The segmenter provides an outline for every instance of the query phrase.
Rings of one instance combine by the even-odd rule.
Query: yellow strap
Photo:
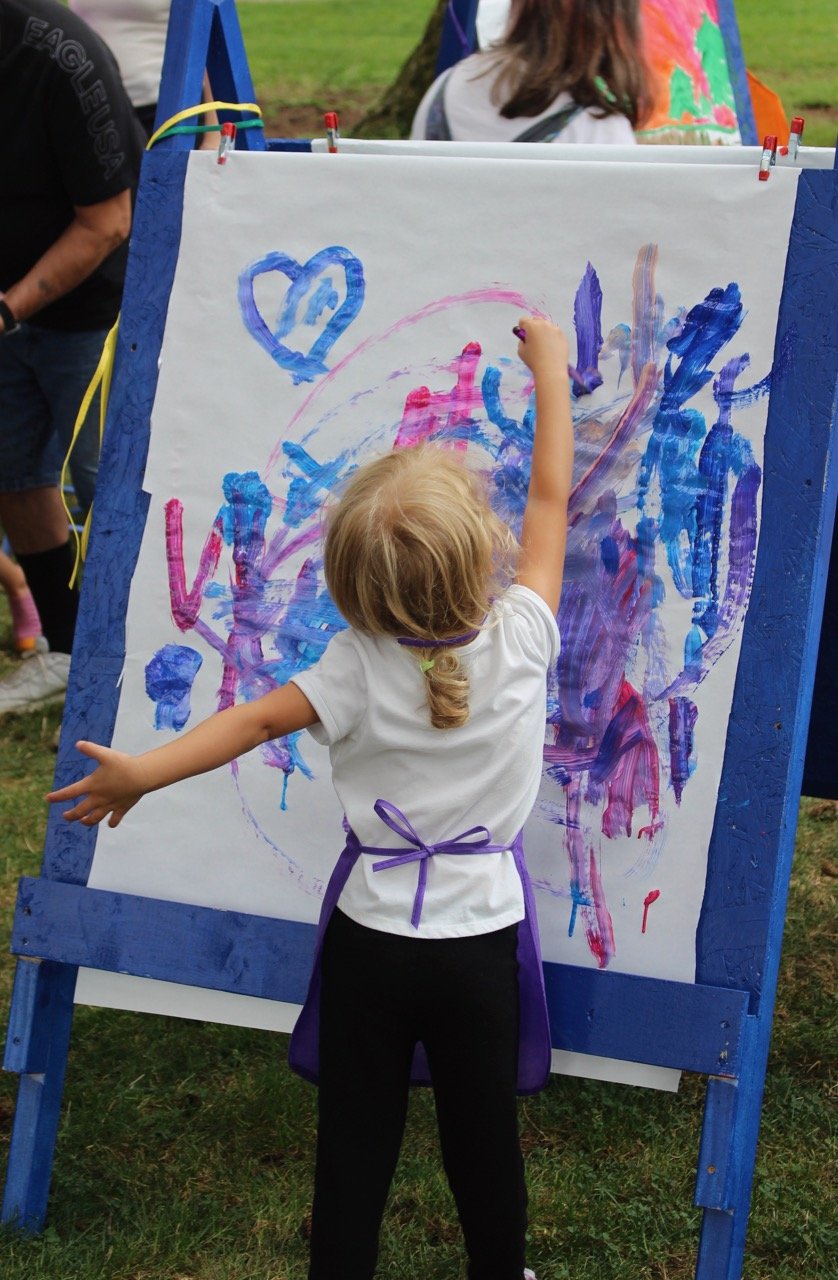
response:
[[[81,564],[87,553],[92,512],[92,505],[87,514],[81,537],[74,525],[64,492],[68,479],[70,458],[88,413],[97,388],[101,387],[99,411],[99,445],[101,449],[112,375],[119,321],[119,316],[105,339],[99,362],[79,408],[69,446],[61,472],[61,497],[76,543],[76,553],[75,562],[69,585],[73,586],[77,578]]]
[[[99,417],[99,443],[101,449],[114,361],[119,322],[119,317],[106,338],[97,368],[84,396],[77,415],[70,444],[62,467],[61,478],[62,501],[76,542],[76,554],[74,567],[69,586],[74,585],[82,563],[87,553],[92,512],[92,505],[87,514],[81,537],[75,527],[64,492],[68,477],[70,458],[97,389],[101,386]],[[147,144],[147,151],[170,128],[183,120],[220,109],[252,112],[261,117],[262,113],[257,104],[212,101],[182,110],[170,118],[153,133]]]
[[[150,150],[166,131],[183,120],[211,112],[219,109],[251,112],[261,117],[262,112],[258,105],[253,103],[234,103],[218,101],[211,101],[187,108],[175,114],[166,121],[151,135],[146,146],[146,150]]]

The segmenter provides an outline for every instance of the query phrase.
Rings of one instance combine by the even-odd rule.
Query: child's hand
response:
[[[546,374],[558,374],[565,378],[568,378],[568,363],[569,351],[568,342],[562,330],[548,320],[538,317],[521,317],[517,325],[525,332],[526,338],[518,343],[518,355],[537,378]]]
[[[64,812],[63,817],[69,821],[79,821],[88,826],[96,825],[110,813],[109,826],[116,827],[124,816],[146,793],[141,781],[141,771],[137,757],[90,742],[80,741],[75,745],[79,751],[98,762],[98,767],[88,776],[73,784],[46,795],[47,802],[59,802],[81,798],[74,807]]]

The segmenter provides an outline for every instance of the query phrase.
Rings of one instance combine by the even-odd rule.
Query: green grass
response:
[[[256,91],[273,133],[322,133],[322,111],[339,110],[351,124],[393,78],[421,35],[433,7],[433,0],[275,0],[271,3],[243,2],[238,5]],[[833,146],[838,132],[838,6],[834,0],[737,0],[736,9],[747,66],[781,97],[789,115],[801,114],[807,119],[805,141],[810,145]]]
[[[392,79],[424,30],[431,6],[428,0],[283,0],[277,3],[245,3],[238,7],[257,98],[274,133],[309,136],[312,131],[322,132],[322,111],[337,110],[345,120],[354,118],[367,109]]]
[[[76,1014],[46,1232],[31,1240],[0,1232],[0,1277],[12,1280],[294,1280],[305,1274],[316,1094],[285,1066],[286,1036],[145,1015],[81,1008]],[[705,1082],[688,1076],[676,1096],[560,1077],[520,1107],[531,1200],[530,1262],[542,1280],[690,1280],[701,1216],[691,1203]],[[834,905],[838,858],[838,805],[803,800],[748,1242],[747,1280],[828,1280],[838,1245],[838,1197],[829,1169],[836,1151],[831,1110],[836,1047]],[[458,1280],[463,1275],[459,1233],[438,1157],[431,1097],[423,1090],[413,1096],[405,1144],[383,1232],[380,1277],[394,1280]],[[49,745],[60,717],[56,711],[0,720],[3,788],[0,803],[0,932],[9,935],[17,876],[37,873],[54,755]],[[0,1168],[4,1168],[15,1100],[16,1077],[0,1076]],[[7,1008],[14,962],[5,954],[0,965],[0,1007]],[[0,607],[0,654],[8,636],[5,614]],[[13,661],[0,657],[0,676]]]
[[[737,0],[736,9],[747,67],[780,96],[789,115],[800,114],[806,119],[804,140],[807,145],[834,146],[838,130],[838,6],[831,0]]]

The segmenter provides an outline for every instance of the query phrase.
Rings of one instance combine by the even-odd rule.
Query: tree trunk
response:
[[[422,96],[433,80],[438,55],[447,0],[436,0],[435,8],[421,40],[407,59],[393,84],[387,88],[377,103],[353,130],[353,136],[371,138],[408,138],[414,115]]]

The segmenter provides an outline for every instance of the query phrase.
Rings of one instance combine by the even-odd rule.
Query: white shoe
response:
[[[34,649],[23,654],[18,669],[0,682],[0,716],[13,712],[23,712],[63,701],[67,686],[71,655],[55,652],[42,653]]]
[[[536,1280],[535,1273],[529,1269],[525,1269],[524,1274],[524,1280]]]

